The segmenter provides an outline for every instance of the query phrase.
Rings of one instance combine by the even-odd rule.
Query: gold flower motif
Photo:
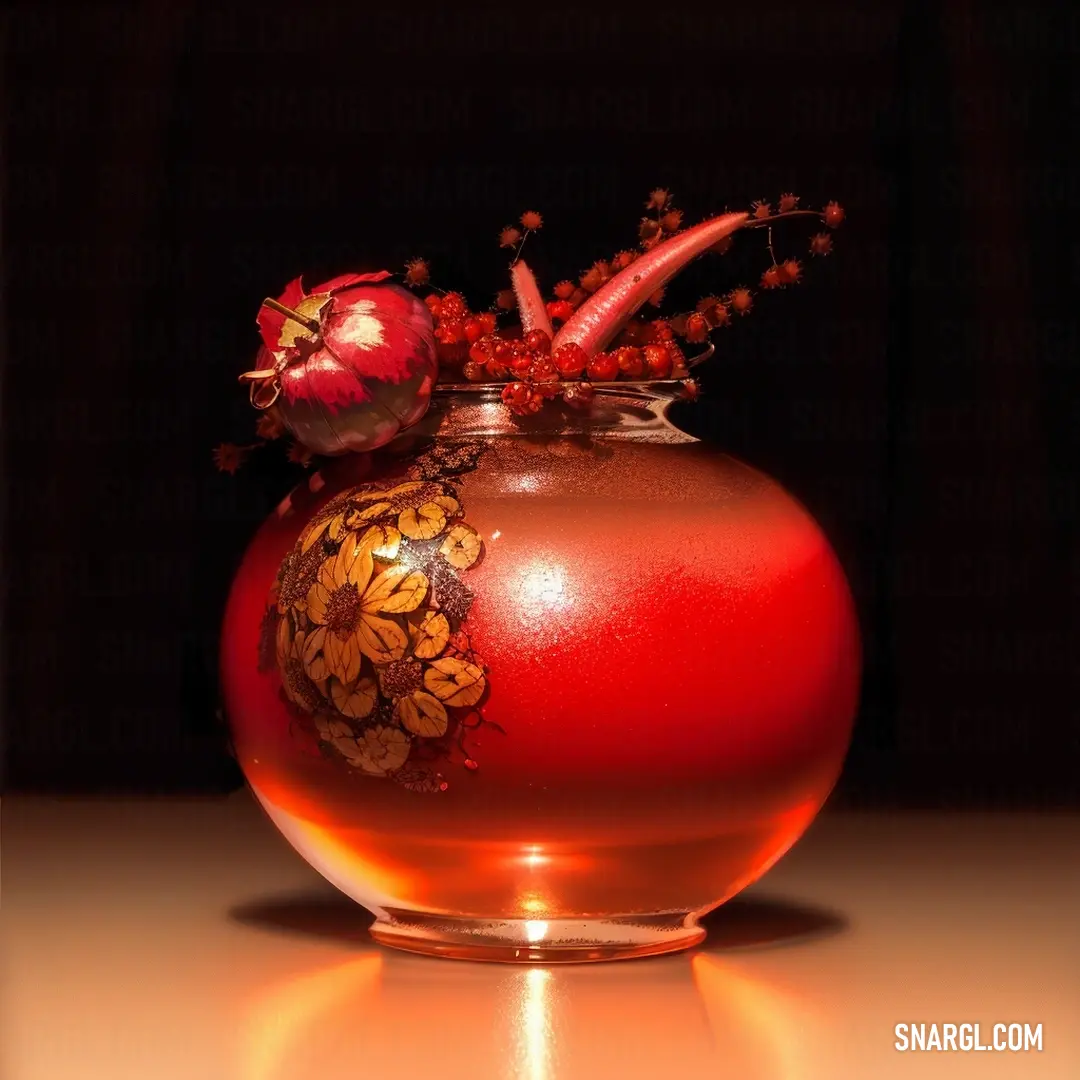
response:
[[[317,682],[332,674],[341,684],[353,684],[359,675],[363,655],[378,664],[399,660],[408,649],[408,635],[401,623],[390,616],[414,611],[428,593],[428,580],[422,572],[394,564],[376,575],[371,547],[357,534],[348,534],[337,554],[324,562],[307,596],[306,613],[315,627],[306,637],[303,660],[310,677]]]
[[[309,523],[283,561],[269,598],[260,641],[264,669],[276,662],[293,716],[319,737],[322,748],[353,769],[373,777],[388,777],[412,791],[443,791],[449,786],[430,761],[450,754],[447,740],[454,736],[461,750],[463,734],[485,722],[478,711],[488,683],[483,662],[472,650],[465,622],[473,596],[459,576],[483,558],[483,539],[464,519],[456,487],[446,481],[451,466],[462,472],[472,467],[482,447],[456,446],[431,451],[432,470],[411,470],[412,479],[395,485],[361,484],[329,500]],[[408,763],[413,745],[423,747],[422,761]]]
[[[349,764],[359,768],[369,775],[384,776],[397,770],[407,761],[411,748],[411,739],[399,727],[376,725],[356,735],[335,734],[327,740],[339,751]],[[330,721],[334,728],[340,730],[341,726],[348,727],[342,722]]]

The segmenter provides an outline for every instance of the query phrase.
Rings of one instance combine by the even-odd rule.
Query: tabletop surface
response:
[[[894,1077],[1079,1078],[1080,1071],[1080,815],[824,813],[792,852],[757,885],[709,917],[706,944],[690,953],[605,964],[519,967],[422,958],[379,948],[366,936],[370,916],[328,886],[285,844],[245,791],[220,799],[103,800],[8,797],[2,807],[3,996],[0,1011],[0,1074],[8,1080],[378,1080],[385,1078],[560,1080],[649,1077],[755,1080],[887,1080]],[[1042,1024],[1042,1052],[897,1052],[894,1029],[898,1023],[978,1023],[984,1044],[998,1023]]]

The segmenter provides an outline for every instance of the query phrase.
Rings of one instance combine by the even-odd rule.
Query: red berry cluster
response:
[[[747,315],[753,307],[754,293],[743,285],[721,296],[702,297],[693,311],[649,321],[630,320],[608,350],[590,358],[577,343],[566,344],[553,354],[551,335],[538,328],[522,335],[520,328],[497,333],[495,312],[473,313],[459,293],[431,294],[426,301],[434,319],[438,354],[441,366],[474,382],[506,381],[501,399],[518,415],[537,413],[546,401],[561,395],[568,404],[587,404],[594,394],[594,384],[622,380],[682,380],[690,398],[697,395],[678,337],[691,345],[703,345],[715,329],[731,324],[734,315]],[[567,321],[587,298],[645,253],[683,228],[683,212],[674,207],[671,192],[659,187],[651,192],[638,228],[639,250],[622,250],[611,258],[596,261],[574,281],[566,279],[553,286],[553,298],[544,305],[555,327]],[[761,275],[759,288],[773,290],[801,282],[803,264],[796,258],[775,259],[771,227],[776,220],[802,216],[817,217],[830,231],[844,222],[844,211],[834,200],[820,210],[800,209],[798,195],[783,193],[775,205],[765,200],[754,201],[745,229],[767,228],[770,264]],[[502,246],[518,247],[526,235],[543,227],[542,216],[531,210],[520,216],[520,225],[507,226],[499,236]],[[406,282],[412,286],[429,283],[428,265],[419,258],[406,265]],[[813,256],[829,255],[833,242],[829,231],[813,235],[808,248]],[[518,305],[514,292],[506,288],[496,296],[496,307],[512,312]],[[716,253],[727,251],[733,239],[730,235],[712,247]],[[657,308],[665,298],[662,288],[648,299]]]
[[[472,312],[464,299],[459,293],[450,292],[440,295],[432,293],[424,300],[435,322],[436,352],[441,365],[445,367],[459,367],[467,358],[470,345],[495,331],[497,320],[494,312]]]

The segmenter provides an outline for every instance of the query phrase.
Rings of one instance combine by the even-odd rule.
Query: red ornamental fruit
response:
[[[501,399],[515,414],[524,415],[538,412],[543,402],[543,396],[522,382],[518,381],[507,385],[502,392]]]
[[[624,377],[634,379],[639,378],[644,374],[645,366],[644,357],[641,349],[634,346],[622,346],[615,351],[616,358],[619,369]]]
[[[445,345],[453,345],[458,344],[466,340],[464,325],[460,319],[450,319],[443,317],[435,328],[435,337],[438,342]]]
[[[643,351],[646,371],[650,379],[666,379],[670,377],[672,368],[672,360],[667,348],[660,344],[646,345]]]
[[[487,370],[485,364],[480,363],[470,360],[465,363],[463,367],[463,373],[468,381],[475,382],[483,382],[487,380],[488,376]]]
[[[491,334],[495,332],[497,325],[497,315],[493,312],[483,312],[476,315],[475,317],[482,327],[485,334]]]
[[[536,383],[550,383],[560,381],[560,374],[554,366],[549,357],[539,357],[533,360],[529,368],[529,378]]]
[[[566,387],[563,392],[563,399],[569,405],[576,407],[589,407],[595,395],[595,389],[588,382],[577,382]]]
[[[473,343],[479,340],[487,332],[480,320],[474,317],[465,321],[463,329],[465,338],[469,343]]]
[[[588,358],[583,349],[574,342],[556,351],[552,356],[553,364],[563,378],[568,379],[575,379],[580,378],[588,362]]]
[[[474,362],[480,364],[485,364],[492,357],[494,350],[494,342],[488,337],[484,337],[472,345],[469,350],[469,359]]]
[[[510,369],[508,365],[492,357],[486,361],[485,368],[489,377],[494,380],[502,380],[507,378],[510,373]]]
[[[533,355],[527,352],[515,352],[510,359],[508,365],[508,370],[515,375],[523,378],[528,375],[533,365]]]
[[[595,382],[611,381],[617,379],[619,372],[619,367],[617,359],[614,353],[601,352],[597,354],[588,361],[587,370],[589,379]]]
[[[300,277],[290,283],[276,301],[267,301],[256,317],[263,341],[258,356],[258,369],[240,376],[249,383],[252,403],[262,409],[276,403],[282,421],[297,440],[314,453],[329,455],[372,450],[389,442],[403,429],[418,421],[426,412],[438,370],[435,335],[429,307],[403,286],[388,283],[389,271],[370,274],[345,274],[306,291]]]
[[[551,336],[545,331],[541,329],[533,329],[527,333],[524,339],[526,345],[530,351],[542,354],[549,354],[551,350]]]
[[[469,315],[468,307],[463,297],[457,293],[451,292],[445,294],[442,299],[440,318],[444,320],[450,319],[463,320]]]
[[[574,292],[576,287],[573,282],[564,279],[554,286],[554,293],[557,299],[564,300],[568,300]]]
[[[426,297],[424,302],[433,318],[438,319],[441,314],[442,299],[438,294],[433,293]]]
[[[700,313],[696,312],[687,317],[685,336],[687,341],[696,344],[704,342],[708,338],[709,325],[704,315]]]
[[[565,322],[574,314],[574,306],[569,300],[556,300],[558,301],[549,302],[546,306],[547,313],[551,319]]]

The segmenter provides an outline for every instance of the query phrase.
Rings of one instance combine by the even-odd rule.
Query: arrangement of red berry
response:
[[[664,302],[666,283],[692,259],[707,252],[726,253],[736,231],[767,227],[769,262],[758,285],[767,291],[800,283],[804,268],[797,258],[775,258],[771,225],[793,217],[815,217],[831,231],[842,223],[845,211],[834,201],[819,210],[800,209],[795,194],[782,194],[776,206],[760,200],[746,213],[727,213],[687,229],[667,190],[651,191],[638,231],[639,246],[594,263],[575,280],[562,280],[553,287],[553,296],[546,300],[520,252],[527,237],[544,225],[540,214],[532,210],[522,215],[519,226],[506,226],[499,234],[499,245],[516,249],[511,271],[513,288],[498,293],[494,311],[472,312],[461,294],[432,292],[425,299],[435,323],[441,382],[506,383],[501,398],[519,416],[538,412],[545,402],[558,397],[573,405],[589,404],[596,386],[612,382],[682,381],[684,396],[698,396],[681,343],[704,346],[712,332],[753,309],[754,293],[746,285],[700,299],[693,311],[645,320],[633,317],[646,305],[658,310]],[[426,261],[417,258],[406,265],[405,282],[415,288],[431,284]],[[810,239],[809,254],[827,256],[832,248],[831,232],[821,231]],[[518,312],[520,323],[498,329],[497,309]]]
[[[686,227],[667,189],[652,190],[637,229],[638,245],[595,262],[576,279],[558,281],[547,298],[521,253],[528,238],[543,228],[542,215],[530,210],[498,233],[499,246],[513,250],[510,287],[498,293],[490,310],[474,311],[460,293],[435,288],[427,261],[415,257],[402,273],[344,274],[309,289],[300,277],[289,283],[278,299],[265,298],[257,317],[263,343],[254,369],[239,376],[260,412],[256,442],[244,446],[224,442],[213,451],[218,469],[234,473],[253,450],[290,433],[289,459],[310,466],[314,455],[370,450],[385,444],[425,413],[433,384],[503,384],[501,399],[518,416],[534,414],[554,398],[572,406],[588,406],[598,388],[613,383],[681,382],[682,396],[696,398],[699,392],[682,346],[705,346],[712,333],[753,310],[755,292],[745,284],[701,299],[692,311],[661,315],[667,284],[696,257],[728,252],[737,232],[765,228],[768,262],[757,286],[764,291],[784,288],[801,282],[804,267],[797,257],[776,258],[772,226],[796,218],[814,218],[825,227],[809,240],[809,255],[823,257],[832,251],[832,234],[846,216],[835,200],[818,209],[800,209],[798,196],[785,192],[774,205],[759,199],[747,211],[729,212]],[[653,309],[652,319],[638,316],[645,307]]]

